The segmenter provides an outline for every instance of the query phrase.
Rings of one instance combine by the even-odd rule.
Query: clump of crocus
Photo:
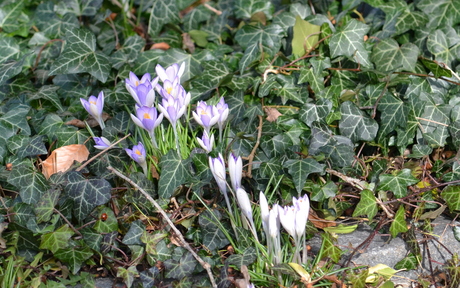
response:
[[[146,159],[146,151],[143,144],[140,142],[138,142],[138,145],[134,145],[131,149],[126,148],[125,150],[128,155],[137,163],[141,166],[145,175],[148,175],[148,171]]]
[[[157,77],[150,81],[151,77],[149,73],[144,74],[140,80],[133,72],[129,72],[129,78],[125,80],[125,85],[127,89],[136,102],[139,106],[143,106],[152,107],[155,101],[155,88],[158,82],[159,78]]]
[[[96,97],[92,95],[88,98],[88,100],[81,98],[80,99],[81,102],[86,111],[93,117],[94,117],[102,129],[104,129],[105,125],[103,120],[102,115],[104,104],[104,94],[102,90],[98,95],[98,97]]]
[[[154,107],[141,106],[143,107],[137,107],[136,112],[137,117],[131,114],[131,118],[136,125],[144,129],[148,132],[153,144],[154,148],[158,148],[157,142],[156,142],[154,130],[161,122],[163,118],[163,113],[158,114],[157,109]]]
[[[216,107],[212,105],[207,105],[205,101],[200,101],[197,103],[196,112],[194,111],[193,110],[192,114],[195,120],[198,124],[202,126],[207,133],[211,133],[210,132],[211,127],[217,123],[220,117],[220,115],[219,115]]]
[[[94,141],[95,141],[96,145],[94,145],[95,148],[101,150],[103,150],[109,147],[110,147],[111,143],[107,138],[103,137],[93,137]]]
[[[183,62],[179,67],[179,64],[175,63],[165,69],[160,65],[158,64],[155,69],[156,73],[163,83],[167,80],[168,80],[172,82],[177,78],[180,84],[180,79],[183,74],[185,71],[185,62]]]

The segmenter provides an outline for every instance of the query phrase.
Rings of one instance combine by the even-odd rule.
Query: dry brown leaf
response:
[[[188,33],[184,33],[182,34],[183,44],[184,48],[188,50],[192,55],[195,49],[195,45],[191,38],[191,37]]]
[[[74,161],[82,162],[88,159],[89,152],[85,145],[81,144],[74,144],[70,145],[64,146],[54,150],[46,160],[42,164],[42,172],[47,179],[52,175],[58,172],[64,172],[70,168]]]
[[[278,117],[282,115],[276,108],[270,107],[265,107],[264,110],[267,115],[267,116],[266,120],[270,122],[275,122],[278,118]]]
[[[84,121],[77,119],[73,119],[69,121],[68,121],[63,124],[68,125],[74,126],[80,128],[85,128],[86,126]],[[96,124],[97,126],[97,122],[96,120]]]
[[[309,216],[308,218],[316,228],[322,229],[328,227],[333,227],[337,225],[336,222],[332,221],[327,221],[329,220],[322,219],[318,216],[314,210],[310,210]]]
[[[156,49],[165,50],[165,51],[169,49],[170,49],[170,45],[168,43],[164,42],[158,42],[160,43],[155,43],[152,45],[150,49]]]

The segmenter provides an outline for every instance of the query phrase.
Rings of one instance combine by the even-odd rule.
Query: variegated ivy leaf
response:
[[[167,67],[175,63],[185,63],[185,69],[184,73],[181,78],[181,82],[189,81],[189,79],[198,75],[202,72],[201,63],[203,61],[209,60],[213,60],[213,56],[208,53],[210,52],[206,50],[202,53],[189,54],[179,49],[170,49],[164,53],[159,60],[159,64],[166,68]]]
[[[374,218],[377,212],[377,204],[376,199],[373,192],[369,190],[366,189],[361,192],[360,195],[361,196],[360,201],[357,206],[353,213],[353,217],[361,216],[366,214],[370,221]]]
[[[110,60],[112,64],[115,69],[120,69],[121,66],[125,64],[130,64],[136,61],[138,57],[139,52],[143,49],[145,45],[145,41],[141,36],[135,35],[136,36],[131,36],[127,38],[122,47],[112,54]]]
[[[30,167],[23,165],[21,165],[12,170],[11,174],[9,174],[7,182],[19,189],[19,194],[23,202],[29,204],[33,204],[37,202],[40,198],[49,188],[49,186],[45,178],[41,172],[37,171],[32,167]]]
[[[416,184],[419,180],[412,175],[410,169],[402,169],[404,170],[394,172],[393,174],[384,174],[379,176],[380,182],[378,188],[380,190],[388,190],[393,192],[396,198],[401,198],[407,195],[407,188],[408,186]]]
[[[235,16],[241,19],[247,19],[252,17],[255,13],[259,12],[263,12],[267,19],[271,19],[272,16],[273,6],[271,1],[259,0],[236,0],[234,6],[235,12]]]
[[[176,188],[185,183],[190,176],[190,172],[188,166],[188,161],[182,160],[178,155],[176,150],[170,150],[167,154],[162,157],[160,161],[161,172],[161,176],[158,185],[159,197],[165,199],[169,199],[173,194]]]
[[[198,263],[197,261],[191,253],[186,252],[181,256],[180,261],[176,261],[172,259],[169,259],[164,262],[166,273],[166,277],[171,278],[177,279],[181,279],[187,276],[191,275],[195,268]]]
[[[255,43],[260,42],[263,46],[264,52],[267,52],[273,55],[280,49],[281,45],[281,40],[284,36],[284,30],[280,26],[276,24],[272,24],[265,26],[259,23],[256,25],[245,25],[240,29],[238,31],[235,36],[235,40],[245,49],[254,44]]]
[[[453,61],[460,57],[460,45],[452,45],[452,37],[448,37],[442,30],[438,29],[430,34],[427,39],[427,48],[429,52],[433,54],[438,62],[446,63],[450,68],[452,61]]]
[[[89,73],[100,81],[102,82],[106,82],[110,69],[110,63],[108,57],[101,52],[96,50],[96,40],[95,36],[91,31],[84,29],[71,29],[66,32],[65,37],[66,43],[59,58],[54,62],[50,70],[49,75],[81,73],[85,72]]]
[[[103,0],[67,0],[65,1],[59,1],[55,9],[58,14],[63,15],[70,13],[79,16],[94,16],[100,9],[102,5]]]
[[[460,186],[452,185],[450,185],[443,189],[441,193],[442,198],[445,200],[448,206],[450,211],[453,212],[460,211],[460,196],[459,198],[460,190]]]
[[[386,92],[382,97],[377,108],[381,113],[381,118],[379,134],[385,136],[392,132],[396,126],[404,127],[407,122],[407,118],[409,111],[408,106],[400,99]]]
[[[311,158],[305,158],[307,159],[293,160],[291,159],[286,161],[283,165],[284,167],[288,168],[288,172],[291,176],[293,180],[295,186],[298,193],[301,193],[305,184],[306,180],[310,174],[314,173],[318,173],[322,174],[324,173],[325,165],[319,163],[315,160]]]
[[[50,0],[37,6],[35,15],[34,22],[38,29],[45,35],[52,38],[59,37],[64,34],[66,30],[80,27],[76,15],[70,13],[62,15],[62,17],[57,15],[55,9],[55,5]]]
[[[24,16],[28,20],[27,15],[23,14],[24,4],[25,1],[13,1],[9,4],[7,0],[5,5],[0,5],[0,27],[4,32],[9,33],[15,32],[21,28],[21,22],[24,22]]]
[[[381,41],[375,46],[373,50],[371,59],[375,64],[377,69],[381,70],[382,72],[405,71],[409,71],[413,72],[415,69],[415,65],[417,61],[417,58],[420,52],[418,47],[412,43],[408,43],[404,44],[400,47],[395,39],[389,38]]]
[[[71,172],[67,174],[68,182],[65,189],[74,202],[74,216],[81,222],[96,206],[105,204],[110,200],[112,187],[108,181],[104,179],[85,179],[82,174],[78,172]]]
[[[421,10],[427,14],[429,19],[428,27],[436,28],[443,26],[450,26],[452,27],[459,23],[460,23],[460,0],[422,0],[417,2],[416,6]]]
[[[430,94],[422,92],[419,97],[425,101],[425,108],[423,114],[418,119],[420,125],[420,129],[423,134],[424,139],[433,147],[441,147],[445,145],[447,138],[449,134],[448,128],[450,123],[449,116],[451,108],[453,108],[448,105],[442,104],[437,103],[433,96]]]
[[[350,138],[353,142],[360,141],[372,141],[377,134],[379,126],[377,122],[373,119],[368,116],[362,111],[352,102],[347,101],[342,104],[340,109],[342,117],[339,123],[340,131],[342,135]]]
[[[43,235],[42,234],[41,240],[40,249],[47,249],[54,253],[55,253],[59,250],[68,247],[70,238],[74,233],[74,231],[70,228],[68,224],[66,224],[55,230],[57,231],[47,233]]]
[[[404,205],[400,205],[396,213],[395,217],[390,227],[390,232],[393,238],[395,238],[399,233],[403,233],[407,231],[408,231],[407,224],[405,218],[405,210],[403,206]]]
[[[150,36],[154,37],[158,36],[158,34],[161,30],[165,24],[172,23],[178,24],[180,21],[179,14],[179,10],[177,6],[176,0],[169,1],[159,0],[154,0],[152,4],[150,12],[150,16],[148,24],[148,32]]]
[[[85,246],[86,247],[79,247],[77,246],[70,249],[61,249],[57,251],[54,255],[60,260],[68,264],[73,275],[75,275],[80,269],[83,263],[93,255],[93,251],[89,247]]]
[[[21,50],[18,42],[16,38],[7,36],[5,35],[0,35],[0,64],[5,62],[7,60],[17,60],[21,54]]]
[[[348,21],[347,24],[335,33],[333,35],[330,40],[331,59],[340,56],[346,56],[351,58],[357,63],[365,67],[373,67],[369,59],[369,53],[366,49],[364,45],[364,37],[370,29],[368,25],[365,24],[354,19]]]

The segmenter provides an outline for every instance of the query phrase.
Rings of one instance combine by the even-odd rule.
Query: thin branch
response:
[[[101,155],[106,152],[111,148],[113,147],[131,135],[129,132],[127,135],[115,142],[108,147],[103,150],[99,153],[97,154],[87,161],[82,165],[75,170],[76,172],[80,171],[90,163],[100,156]]]
[[[129,178],[117,170],[110,166],[106,168],[111,171],[115,174],[129,183],[146,197],[148,201],[152,203],[160,214],[161,214],[167,223],[171,228],[179,239],[182,244],[194,257],[202,266],[207,272],[212,285],[212,287],[217,287],[215,280],[212,273],[210,264],[201,259],[201,258],[185,240],[183,236],[179,230],[175,226],[166,213],[162,208],[149,194],[133,181]]]
[[[263,119],[261,115],[258,115],[259,119],[259,125],[257,128],[258,131],[256,143],[253,148],[250,154],[247,158],[249,162],[248,166],[248,170],[246,174],[246,177],[252,178],[252,170],[253,160],[255,156],[256,151],[260,143],[261,135],[262,133]]]

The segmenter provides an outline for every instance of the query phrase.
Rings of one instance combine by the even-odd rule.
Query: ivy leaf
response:
[[[206,54],[204,59],[200,59],[197,55],[197,53],[191,54],[186,53],[181,50],[177,49],[170,49],[165,52],[159,60],[160,64],[164,67],[170,66],[174,63],[185,63],[185,68],[184,73],[181,78],[181,81],[186,81],[198,75],[202,72],[201,64],[201,60],[212,60],[207,58]],[[163,0],[159,0],[160,2]]]
[[[307,21],[303,20],[300,16],[296,16],[296,20],[293,29],[292,49],[293,49],[292,53],[297,58],[302,56],[315,45],[319,38],[320,26],[312,24]]]
[[[102,5],[103,0],[68,0],[64,1],[59,1],[56,7],[56,12],[62,15],[69,13],[73,13],[77,16],[95,16],[100,9]]]
[[[85,29],[71,29],[66,32],[65,37],[66,43],[60,56],[53,64],[48,75],[66,74],[70,74],[86,72],[89,73],[100,81],[105,83],[110,71],[110,63],[108,57],[101,52],[96,51],[96,38],[93,33]]]
[[[372,54],[371,59],[375,64],[377,69],[383,72],[403,71],[407,71],[414,72],[418,56],[420,52],[418,47],[412,43],[408,43],[404,44],[400,47],[395,39],[389,38],[381,41],[374,47]]]
[[[330,39],[331,58],[334,58],[338,56],[342,56],[353,57],[354,61],[365,67],[373,67],[369,59],[369,54],[364,45],[364,37],[370,29],[369,26],[354,19],[351,19],[347,24],[334,34]]]
[[[39,201],[35,204],[34,211],[36,215],[36,217],[37,223],[47,222],[51,219],[52,213],[53,215],[55,205],[58,203],[59,197],[61,195],[61,191],[62,190],[57,187],[53,187],[43,194]]]
[[[347,101],[342,104],[340,109],[342,117],[339,123],[340,132],[344,136],[349,137],[352,141],[356,142],[361,140],[364,141],[372,141],[377,134],[379,126],[375,120],[370,118],[352,102]]]
[[[360,201],[355,209],[353,213],[353,217],[359,217],[357,216],[367,215],[367,216],[370,222],[376,215],[378,209],[377,204],[377,202],[373,192],[369,190],[366,189],[360,192]]]
[[[126,245],[142,245],[142,241],[140,239],[143,234],[145,230],[145,226],[142,222],[141,220],[137,220],[131,223],[128,231],[125,235],[122,242]]]
[[[259,47],[261,46],[260,42],[256,41],[245,49],[244,54],[240,61],[239,62],[239,69],[241,74],[243,74],[245,69],[252,63],[258,59],[260,54]]]
[[[141,272],[140,273],[140,278],[142,282],[143,287],[148,288],[154,287],[155,281],[155,279],[159,277],[160,273],[160,270],[156,267],[155,266]]]
[[[67,30],[79,27],[79,23],[76,15],[69,13],[62,16],[58,16],[55,11],[55,5],[50,0],[37,6],[35,13],[34,22],[38,29],[45,35],[51,38],[57,38],[64,34]]]
[[[236,17],[242,19],[246,19],[251,18],[252,15],[258,12],[263,12],[268,19],[271,19],[273,7],[271,1],[257,0],[236,0],[234,5],[234,12]]]
[[[200,215],[198,220],[200,227],[202,231],[202,241],[203,245],[207,247],[209,250],[213,251],[217,249],[221,248],[229,243],[227,238],[220,228],[215,222],[221,220],[221,213],[214,209],[210,212],[206,212]],[[214,215],[210,215],[211,212]]]
[[[417,268],[418,266],[419,261],[417,258],[417,256],[412,253],[409,253],[408,255],[401,260],[396,263],[394,267],[394,269],[398,270],[402,269],[409,270],[413,270]]]
[[[193,255],[187,252],[182,255],[180,261],[176,261],[171,259],[164,261],[165,268],[166,270],[166,277],[169,278],[181,279],[192,274],[197,264],[197,262]]]
[[[73,275],[76,275],[77,273],[80,269],[83,263],[93,255],[93,253],[90,248],[85,246],[84,248],[80,247],[72,247],[72,249],[61,249],[57,251],[54,255],[55,256],[62,261],[68,264]]]
[[[9,60],[5,62],[0,64],[0,85],[2,85],[8,80],[21,73],[23,64],[23,61],[17,61]]]
[[[7,140],[11,137],[17,134],[30,135],[31,131],[29,126],[27,122],[26,116],[29,112],[29,109],[22,108],[13,109],[9,111],[0,118],[0,138]]]
[[[379,176],[380,183],[379,184],[378,189],[388,191],[386,190],[392,191],[397,198],[401,198],[407,196],[407,188],[408,186],[416,184],[419,180],[412,175],[410,169],[404,169],[391,174],[384,174]]]
[[[253,263],[257,259],[257,255],[254,247],[249,247],[241,254],[234,254],[229,256],[225,261],[226,265],[233,265],[237,267],[248,266]]]
[[[305,158],[307,159],[295,160],[289,159],[282,165],[286,168],[288,168],[288,172],[291,176],[293,180],[295,186],[298,193],[301,193],[305,184],[307,177],[312,173],[319,173],[324,174],[325,165],[319,163],[315,160],[311,158]]]
[[[5,35],[0,35],[0,63],[3,63],[8,60],[18,60],[19,57],[21,53],[21,50],[18,41],[13,37],[9,37]]]
[[[154,0],[152,4],[150,12],[150,16],[148,24],[148,34],[153,37],[157,36],[165,24],[172,23],[179,23],[180,21],[179,14],[179,10],[177,6],[176,0],[172,1]]]
[[[19,189],[19,194],[23,202],[29,204],[33,204],[39,201],[40,198],[49,188],[48,184],[46,179],[42,173],[37,171],[32,167],[24,165],[20,165],[14,169],[8,177],[7,182]]]
[[[141,36],[135,35],[136,36],[131,36],[127,38],[122,47],[112,54],[110,60],[112,65],[115,69],[119,69],[125,64],[130,64],[137,61],[138,55],[140,50],[141,52],[145,45],[145,41]]]
[[[313,184],[312,189],[313,191],[311,195],[311,199],[312,201],[321,202],[331,197],[335,197],[338,190],[337,186],[334,182],[330,181],[329,181],[324,185]]]
[[[11,3],[0,7],[0,27],[3,31],[7,33],[11,33],[17,30],[21,26],[19,21],[23,12],[24,6],[24,1],[14,1]]]
[[[385,136],[394,131],[395,127],[399,125],[403,128],[407,122],[407,117],[409,110],[402,100],[394,96],[389,93],[385,93],[382,97],[380,101],[377,109],[381,112],[380,131],[379,130],[380,135]]]
[[[452,77],[452,72],[449,70],[443,67],[441,67],[437,61],[429,60],[431,59],[422,58],[420,59],[423,65],[432,72],[435,77],[438,78],[444,76],[449,78]]]
[[[390,227],[390,232],[393,238],[395,238],[399,233],[403,233],[408,231],[407,224],[405,220],[405,210],[403,206],[404,205],[401,205],[395,215],[395,217]]]
[[[138,56],[135,61],[134,68],[133,72],[138,75],[142,75],[146,73],[150,73],[151,71],[155,71],[155,68],[159,61],[159,58],[165,53],[163,50],[157,49],[153,49],[155,50],[150,50],[141,52]]]
[[[299,111],[299,119],[304,122],[307,126],[311,127],[313,122],[325,121],[326,117],[332,110],[332,106],[333,106],[332,102],[328,99],[320,98],[315,104],[311,103],[306,103]]]
[[[321,234],[322,240],[323,240],[322,245],[323,256],[331,258],[336,264],[339,260],[340,260],[342,252],[340,248],[334,245],[333,238],[333,237],[330,233],[326,232]]]
[[[127,268],[127,269],[120,266],[117,270],[117,277],[119,277],[123,279],[123,282],[128,286],[126,287],[131,287],[134,281],[134,279],[137,275],[138,277],[138,270],[137,272],[136,266],[131,266]]]
[[[70,172],[68,175],[68,182],[65,189],[74,202],[74,215],[81,223],[84,219],[96,206],[105,204],[111,199],[111,185],[106,179],[85,179],[82,174],[78,172]]]
[[[47,233],[41,236],[40,249],[49,249],[52,253],[56,253],[60,249],[65,249],[69,244],[69,240],[74,233],[72,229],[66,224],[65,224],[53,232]]]
[[[146,245],[146,253],[153,255],[157,255],[157,244],[169,234],[165,233],[158,232],[151,234],[144,230],[141,237],[140,236],[140,241]]]
[[[426,27],[431,27],[435,28],[445,26],[449,26],[453,27],[460,22],[460,1],[456,0],[422,0],[417,3],[417,7],[428,15],[429,21]]]
[[[460,190],[460,186],[452,185],[450,185],[443,189],[441,193],[441,197],[445,200],[451,212],[458,211],[460,211],[460,196],[459,198]]]
[[[175,189],[179,186],[185,183],[190,176],[189,170],[187,166],[188,162],[180,158],[175,150],[170,150],[167,154],[162,157],[160,161],[161,172],[161,176],[158,185],[159,197],[163,199],[168,199],[172,196]]]
[[[245,49],[251,45],[255,43],[261,43],[264,47],[264,51],[269,51],[271,55],[275,53],[280,50],[281,44],[281,40],[284,35],[284,30],[278,25],[272,24],[265,26],[259,23],[256,25],[245,25],[237,32],[235,36],[235,40]]]
[[[116,231],[114,232],[118,231],[118,222],[117,218],[114,213],[109,207],[101,206],[101,208],[97,216],[98,219],[94,225],[93,228],[95,231],[101,234],[106,234]],[[102,215],[105,214],[104,218]]]
[[[40,87],[39,91],[35,93],[34,93],[30,96],[29,100],[33,100],[42,99],[47,100],[55,107],[59,110],[62,111],[64,110],[61,103],[58,94],[55,92],[61,88],[59,86],[49,85],[45,85],[41,87]]]
[[[450,123],[448,114],[449,115],[451,108],[450,106],[438,103],[432,96],[433,95],[423,92],[419,95],[420,99],[425,100],[425,108],[422,115],[419,119],[420,126],[423,133],[424,139],[433,147],[441,147],[445,145],[448,135],[449,137],[448,127]]]
[[[457,45],[451,48],[452,44],[450,40],[444,32],[438,29],[430,34],[427,39],[427,50],[435,56],[435,60],[439,62],[445,63],[449,66],[451,66],[451,62],[457,59],[460,55],[460,47]]]

